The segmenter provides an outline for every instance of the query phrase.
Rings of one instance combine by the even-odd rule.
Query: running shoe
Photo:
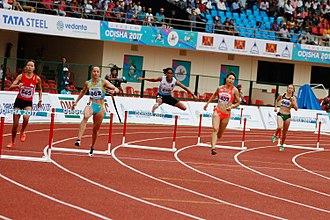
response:
[[[271,141],[272,139],[272,143],[275,143],[277,138],[277,136],[275,135],[273,135]]]
[[[216,155],[217,153],[216,149],[211,149],[211,155]]]
[[[93,157],[94,155],[94,150],[95,149],[91,148],[89,154],[88,153],[89,157]]]
[[[75,141],[75,146],[80,146],[80,144],[81,144],[79,139]]]
[[[284,147],[285,146],[281,145],[279,151],[282,152],[284,151]]]
[[[20,141],[23,142],[26,140],[26,134],[24,133],[20,133]]]
[[[11,148],[14,147],[15,143],[11,142],[7,144],[7,148]]]

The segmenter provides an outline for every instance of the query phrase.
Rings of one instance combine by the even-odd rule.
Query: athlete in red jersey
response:
[[[228,124],[230,117],[231,109],[239,107],[240,101],[239,92],[237,88],[233,86],[236,76],[232,71],[226,76],[226,84],[222,86],[217,88],[213,95],[210,98],[206,104],[205,103],[204,110],[206,110],[209,104],[217,95],[218,99],[218,105],[214,108],[214,112],[212,118],[212,127],[213,129],[211,137],[211,154],[214,155],[216,154],[215,146],[218,138],[221,138]]]
[[[38,107],[40,108],[42,104],[42,90],[41,81],[40,77],[33,73],[35,68],[35,64],[33,60],[29,60],[25,62],[24,73],[18,75],[13,83],[9,89],[12,90],[18,88],[19,92],[15,101],[14,105],[14,109],[21,110],[32,110],[32,103],[36,85],[38,85],[39,89],[39,98]],[[6,146],[10,148],[14,146],[18,127],[19,123],[20,115],[13,114],[12,141]],[[23,124],[20,133],[20,139],[23,143],[27,137],[24,132],[28,124],[29,119],[29,115],[23,115]]]

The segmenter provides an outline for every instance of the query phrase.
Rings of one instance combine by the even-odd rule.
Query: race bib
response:
[[[291,105],[291,101],[289,100],[283,99],[282,102],[282,106],[285,107],[289,108]]]
[[[227,93],[221,93],[219,97],[219,98],[218,102],[224,104],[229,105],[230,103],[230,98],[231,98],[229,94]]]
[[[90,96],[91,98],[96,99],[101,99],[102,97],[102,89],[100,88],[90,88],[89,90]]]
[[[25,98],[31,98],[33,95],[33,90],[35,89],[28,87],[22,86],[20,89],[20,95]]]

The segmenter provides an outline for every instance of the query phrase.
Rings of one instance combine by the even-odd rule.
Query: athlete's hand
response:
[[[23,83],[20,83],[17,85],[19,89],[23,86]]]
[[[194,100],[197,100],[199,98],[194,94],[192,95]]]
[[[38,108],[41,108],[42,106],[42,101],[40,99],[38,103]]]
[[[206,104],[203,109],[206,111],[208,106],[208,104]]]
[[[120,92],[118,88],[115,88],[114,91],[115,93],[119,93]]]
[[[71,108],[73,110],[74,110],[76,106],[76,102],[73,102]]]
[[[142,81],[142,78],[140,77],[136,79],[139,81]]]
[[[274,111],[275,112],[277,112],[277,108],[275,106]]]

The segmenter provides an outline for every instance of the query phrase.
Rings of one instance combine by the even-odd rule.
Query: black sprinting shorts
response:
[[[14,108],[17,108],[23,110],[27,107],[32,107],[32,101],[28,101],[18,98],[17,97],[14,104]]]
[[[157,97],[157,98],[161,98],[162,99],[162,103],[165,103],[169,105],[174,106],[180,101],[170,95],[160,95],[158,92]]]

